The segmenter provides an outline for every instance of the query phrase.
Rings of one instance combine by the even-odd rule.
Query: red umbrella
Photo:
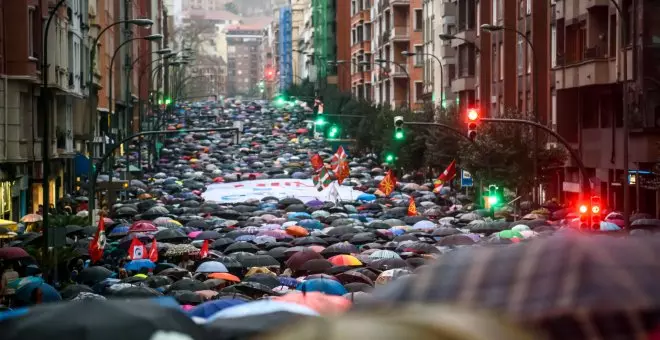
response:
[[[31,256],[23,249],[18,247],[7,247],[5,248],[0,248],[0,259],[5,259],[10,260],[29,257]]]
[[[214,183],[220,183],[224,182],[224,178],[222,177],[215,177],[213,180]]]
[[[134,222],[129,229],[129,233],[140,232],[154,232],[158,230],[157,228],[152,222],[144,220]]]
[[[296,130],[297,133],[302,134],[308,133],[308,130],[304,128],[300,128]]]

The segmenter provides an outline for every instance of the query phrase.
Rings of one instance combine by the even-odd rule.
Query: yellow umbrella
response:
[[[8,220],[4,220],[0,219],[0,227],[4,227],[13,231],[17,231],[18,227],[17,223],[13,221]]]
[[[10,232],[6,234],[0,234],[0,239],[9,239],[13,238],[17,236],[17,233],[13,232]]]

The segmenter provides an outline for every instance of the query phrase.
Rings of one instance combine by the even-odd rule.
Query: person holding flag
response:
[[[97,230],[94,237],[90,243],[88,249],[90,257],[90,261],[92,264],[100,261],[103,257],[105,247],[107,241],[105,231],[104,215],[100,213],[99,220]]]
[[[388,171],[383,179],[380,183],[378,187],[378,191],[379,189],[385,196],[389,196],[394,190],[396,187],[397,182],[395,177],[392,172],[392,170],[388,170]]]
[[[414,198],[411,196],[410,196],[408,209],[407,210],[407,216],[417,216],[418,214]]]

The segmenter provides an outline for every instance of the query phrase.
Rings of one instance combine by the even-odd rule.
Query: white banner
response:
[[[143,245],[141,245],[133,247],[133,253],[131,259],[134,260],[143,259],[145,254],[145,250]]]
[[[207,190],[202,195],[205,200],[223,203],[243,202],[249,199],[255,199],[259,200],[270,195],[279,199],[290,197],[299,199],[305,202],[317,199],[323,201],[334,201],[335,198],[330,196],[332,185],[319,192],[313,184],[311,179],[268,179],[264,180],[259,180],[212,184],[208,186]],[[350,187],[337,185],[336,189],[338,193],[338,197],[343,200],[355,200],[362,192],[354,190]]]

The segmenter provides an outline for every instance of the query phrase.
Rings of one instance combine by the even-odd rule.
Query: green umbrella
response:
[[[497,236],[503,239],[519,238],[523,238],[523,237],[518,231],[512,230],[505,230],[498,232]]]

